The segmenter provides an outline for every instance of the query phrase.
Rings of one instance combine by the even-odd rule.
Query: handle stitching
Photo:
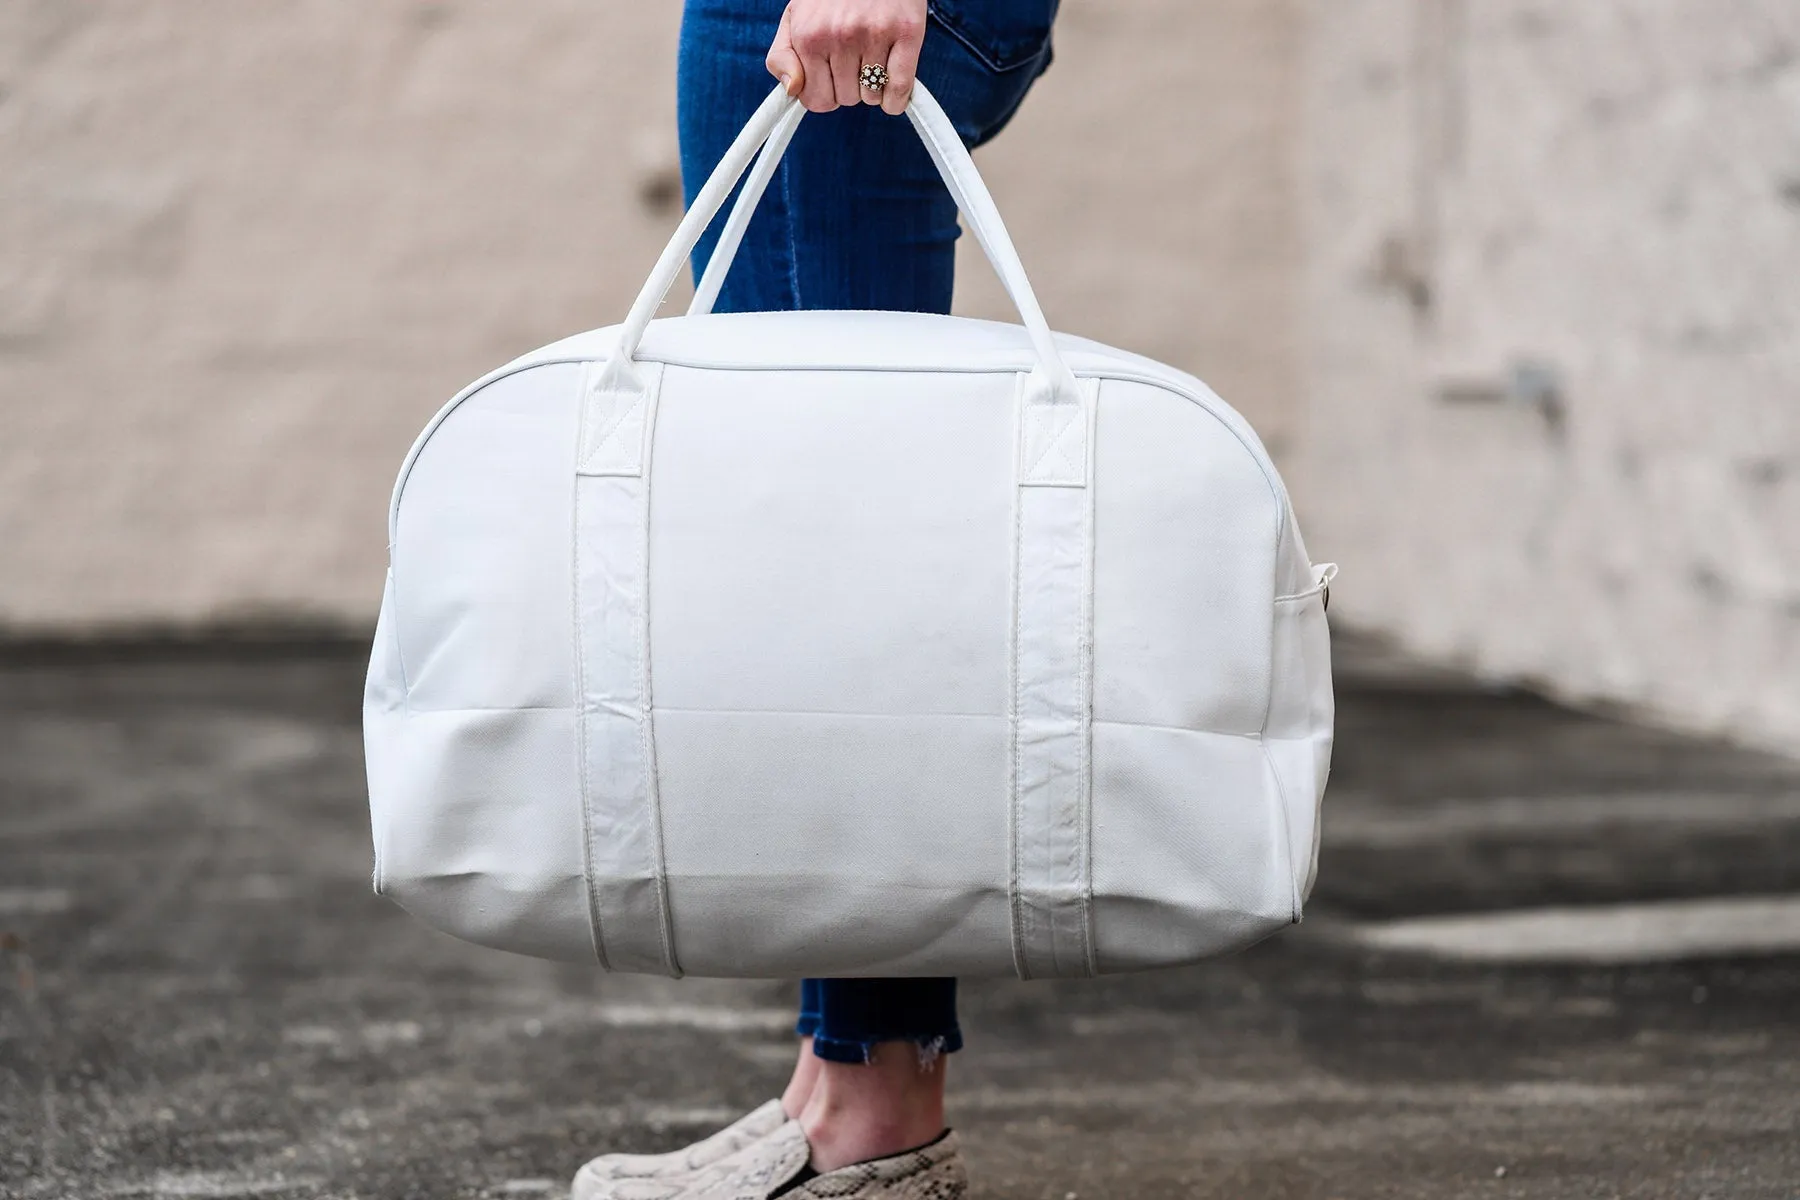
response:
[[[595,441],[583,460],[583,473],[590,473],[594,470],[596,461],[605,451],[615,448],[628,455],[630,450],[620,440],[622,432],[635,415],[643,409],[646,395],[640,391],[633,396],[631,403],[618,412],[617,417],[598,431]]]

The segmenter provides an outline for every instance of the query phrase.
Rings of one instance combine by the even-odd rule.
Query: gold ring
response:
[[[868,90],[878,92],[882,91],[888,82],[888,73],[885,67],[879,64],[866,64],[861,67],[859,75],[861,85]]]

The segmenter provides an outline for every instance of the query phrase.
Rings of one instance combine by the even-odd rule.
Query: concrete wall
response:
[[[1054,323],[1193,368],[1248,414],[1288,468],[1316,556],[1345,562],[1333,612],[1427,654],[1773,744],[1800,744],[1800,161],[1800,8],[1785,0],[1065,0],[1057,64],[983,162]],[[58,632],[294,617],[366,624],[379,591],[386,495],[401,454],[430,413],[467,379],[529,347],[620,316],[675,220],[672,63],[679,4],[446,0],[13,0],[0,7],[0,630]],[[966,252],[958,308],[1007,315],[989,272]]]
[[[620,317],[674,224],[673,54],[679,5],[553,0],[80,0],[10,0],[0,7],[0,629],[52,632],[276,617],[368,622],[380,590],[387,493],[404,450],[431,413],[463,383],[525,349]],[[1298,103],[1298,9],[1286,0],[1066,0],[1056,67],[984,162],[1055,323],[1175,361],[1205,374],[1284,447],[1295,398],[1298,225],[1291,152]],[[1007,311],[984,269],[971,262],[960,307],[988,315]]]
[[[0,8],[0,273],[0,620],[31,629],[297,614],[367,621],[380,592],[385,500],[402,454],[430,413],[462,383],[524,349],[621,313],[673,215],[642,203],[643,176],[673,164],[673,18],[625,17],[645,6],[543,0],[509,5],[328,0],[11,0]]]
[[[1305,403],[1299,422],[1307,529],[1316,554],[1346,562],[1332,611],[1422,651],[1579,698],[1616,701],[1687,725],[1800,748],[1800,32],[1800,8],[1787,0],[1594,0],[1315,0],[1310,4],[1304,198],[1307,241]]]

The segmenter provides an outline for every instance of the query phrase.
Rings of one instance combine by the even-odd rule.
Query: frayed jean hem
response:
[[[864,1040],[844,1040],[821,1037],[816,1030],[817,1023],[802,1019],[796,1029],[800,1036],[813,1038],[812,1052],[823,1060],[849,1064],[866,1064],[871,1060],[875,1047],[884,1042],[911,1042],[917,1049],[920,1067],[924,1069],[932,1066],[941,1056],[959,1051],[963,1046],[963,1037],[958,1027],[946,1033],[925,1037],[893,1036],[874,1037]]]

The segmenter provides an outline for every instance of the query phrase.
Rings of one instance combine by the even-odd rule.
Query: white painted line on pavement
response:
[[[117,1184],[107,1189],[112,1196],[139,1196],[225,1199],[274,1195],[300,1190],[316,1190],[324,1181],[314,1176],[285,1176],[278,1172],[266,1177],[246,1176],[214,1171],[175,1172],[165,1170],[149,1181],[136,1181]]]
[[[1418,953],[1463,960],[1502,963],[1582,963],[1615,964],[1800,953],[1800,895],[1718,898],[1578,907],[1563,907],[1416,918],[1349,927],[1351,939],[1372,949]]]
[[[643,1111],[639,1119],[643,1123],[655,1127],[682,1126],[705,1126],[710,1125],[721,1127],[730,1123],[742,1114],[728,1107],[718,1106],[675,1107],[657,1106]]]
[[[1591,831],[1611,826],[1670,826],[1700,830],[1764,829],[1771,821],[1800,821],[1800,791],[1756,794],[1652,793],[1475,798],[1438,801],[1422,807],[1371,806],[1353,802],[1334,809],[1328,798],[1324,813],[1323,840],[1327,845],[1396,848],[1439,844],[1448,839],[1498,834],[1525,835]]]
[[[1140,1082],[1128,1085],[1088,1084],[1080,1087],[960,1088],[955,1099],[959,1110],[992,1111],[1042,1109],[1124,1111],[1199,1108],[1250,1109],[1314,1103],[1349,1104],[1402,1103],[1427,1107],[1538,1108],[1555,1106],[1619,1108],[1628,1105],[1665,1103],[1681,1094],[1675,1087],[1554,1081],[1490,1083],[1422,1084],[1402,1081],[1362,1082],[1314,1074],[1285,1079],[1238,1079],[1209,1075],[1201,1088],[1192,1081]]]
[[[784,1009],[742,1009],[723,1007],[671,1005],[602,1004],[594,1012],[600,1024],[628,1028],[676,1027],[726,1033],[791,1031],[795,1023],[794,1013]]]
[[[50,915],[68,911],[73,905],[72,893],[62,888],[0,888],[0,918],[29,916]]]

